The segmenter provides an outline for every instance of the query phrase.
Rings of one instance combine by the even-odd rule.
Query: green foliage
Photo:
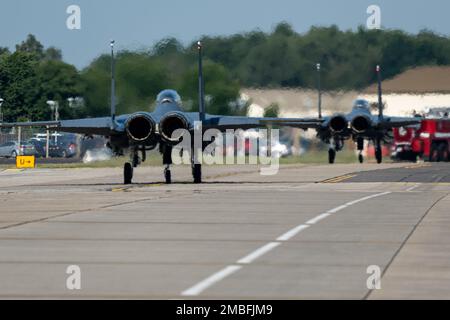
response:
[[[6,54],[10,54],[9,48],[5,47],[0,47],[0,56]]]
[[[264,111],[264,117],[278,117],[279,115],[279,107],[277,103],[271,103]]]
[[[46,100],[55,100],[60,104],[59,113],[62,118],[72,118],[78,115],[78,111],[69,108],[67,98],[80,96],[86,91],[78,71],[74,66],[61,62],[61,50],[51,47],[45,50],[42,44],[33,36],[29,35],[27,40],[16,46],[16,51],[10,55],[9,50],[3,50],[0,54],[0,95],[4,100],[2,107],[5,121],[30,120],[34,121],[51,119],[51,112]]]
[[[205,106],[208,113],[226,115],[239,114],[239,106],[231,104],[239,98],[239,86],[237,81],[233,80],[229,72],[221,65],[208,61],[207,60],[204,64],[205,100]],[[198,73],[197,68],[193,67],[188,70],[184,73],[179,81],[179,92],[184,99],[185,108],[191,111],[198,111],[199,102],[198,97]]]
[[[168,71],[164,65],[144,53],[122,52],[117,57],[116,64],[117,109],[117,113],[127,113],[136,111],[149,110],[158,92],[169,86],[170,83],[168,75]],[[109,55],[103,55],[97,59],[87,68],[82,73],[82,80],[86,88],[83,96],[85,100],[86,106],[85,112],[91,116],[100,116],[109,114],[110,102],[110,75],[111,61]]]
[[[421,31],[417,36],[396,30],[367,30],[361,26],[357,31],[340,31],[337,26],[323,27],[313,27],[307,32],[303,34],[296,33],[289,24],[283,22],[275,27],[273,33],[267,34],[258,31],[225,37],[204,37],[205,55],[213,61],[227,67],[235,78],[239,79],[242,85],[254,87],[316,87],[316,77],[315,66],[319,61],[322,65],[322,79],[324,89],[359,89],[369,85],[375,81],[375,65],[382,64],[384,78],[394,76],[410,67],[425,65],[450,65],[450,39],[427,30]]]
[[[337,26],[313,27],[304,34],[298,34],[287,22],[281,22],[270,34],[257,30],[251,32],[226,36],[205,36],[202,40],[204,48],[204,75],[207,112],[215,114],[245,114],[246,109],[238,99],[240,86],[261,87],[315,87],[317,82],[316,62],[322,65],[322,85],[324,89],[360,89],[376,81],[375,65],[382,64],[384,78],[393,77],[408,68],[424,65],[450,65],[450,39],[427,30],[415,35],[396,30],[370,30],[360,27],[355,31],[341,31]],[[46,104],[48,99],[59,101],[61,118],[108,115],[110,106],[110,55],[101,55],[82,71],[62,61],[61,51],[53,47],[46,48],[31,34],[26,40],[17,45],[15,53],[10,53],[8,48],[0,47],[0,95],[4,100],[3,109],[6,121],[16,121],[19,117],[34,120],[47,120],[51,118],[50,110]],[[166,88],[172,88],[179,91],[183,99],[184,106],[187,110],[198,111],[197,55],[195,41],[185,48],[176,38],[165,38],[146,51],[123,51],[118,53],[116,63],[117,104],[118,114],[151,109],[158,92]],[[69,108],[67,98],[78,97],[80,108]],[[277,107],[266,109],[266,116],[277,116]]]
[[[30,116],[31,114],[38,113],[38,108],[35,104],[38,98],[39,90],[38,85],[38,79],[36,71],[37,65],[34,55],[23,52],[16,52],[10,55],[2,55],[0,59],[0,82],[1,96],[4,100],[2,107],[5,121],[15,120],[20,116]]]

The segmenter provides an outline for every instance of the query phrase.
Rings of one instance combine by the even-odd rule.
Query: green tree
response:
[[[204,65],[205,99],[205,106],[208,113],[224,115],[239,114],[241,110],[236,102],[239,97],[239,84],[232,77],[225,67],[209,61],[205,61]],[[198,69],[194,67],[186,71],[179,81],[178,89],[184,99],[185,107],[191,111],[198,111]]]
[[[5,47],[0,47],[0,56],[4,54],[10,54],[9,48]]]
[[[16,51],[18,51],[33,54],[40,60],[40,59],[44,58],[44,48],[42,44],[38,41],[34,35],[30,34],[29,33],[26,40],[17,45],[16,46]]]
[[[264,117],[278,117],[279,115],[279,105],[276,103],[271,103],[264,111]]]
[[[37,64],[34,55],[24,52],[16,52],[10,55],[4,55],[0,56],[0,92],[4,102],[2,106],[5,121],[15,121],[20,117],[26,117],[33,120],[39,120],[32,117],[32,115],[38,113],[38,107],[35,102],[38,100],[39,88],[39,84],[36,70]]]

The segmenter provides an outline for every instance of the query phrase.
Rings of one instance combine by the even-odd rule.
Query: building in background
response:
[[[392,79],[383,81],[383,100],[385,103],[385,113],[390,115],[409,116],[415,112],[420,114],[427,113],[430,108],[450,107],[450,67],[444,67],[434,66],[432,67],[420,67],[408,70]],[[377,87],[374,85],[366,89],[360,96],[372,102],[377,101]]]

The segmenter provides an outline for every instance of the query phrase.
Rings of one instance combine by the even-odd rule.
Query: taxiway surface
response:
[[[133,298],[188,299],[192,298],[281,299],[309,299],[450,298],[450,186],[448,182],[450,164],[390,164],[300,165],[284,166],[276,176],[261,176],[256,166],[225,166],[204,168],[205,184],[192,185],[189,167],[175,167],[172,174],[174,185],[162,184],[161,168],[145,167],[136,169],[135,185],[127,186],[121,184],[121,169],[40,169],[27,171],[5,170],[0,172],[0,298]],[[81,271],[81,290],[68,290],[66,269],[71,265],[78,265]],[[381,275],[381,290],[370,290],[367,285],[369,266],[380,267]]]

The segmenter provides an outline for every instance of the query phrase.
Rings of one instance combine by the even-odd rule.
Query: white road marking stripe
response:
[[[246,256],[238,260],[236,264],[249,264],[258,258],[280,245],[284,241],[288,240],[303,230],[309,227],[308,223],[313,224],[324,219],[332,214],[358,203],[374,198],[389,194],[392,192],[384,192],[358,199],[337,207],[315,217],[304,224],[299,225],[285,233],[276,239],[277,242],[270,242],[252,252]],[[236,265],[230,265],[212,275],[204,280],[181,293],[182,296],[197,296],[206,289],[242,268],[242,266]]]
[[[182,296],[195,296],[199,294],[207,288],[216,283],[235,272],[242,268],[240,267],[242,266],[231,265],[219,271],[202,281],[190,288],[186,290],[181,293]]]
[[[330,214],[332,213],[335,213],[344,209],[347,208],[348,205],[346,204],[344,205],[342,205],[332,209],[326,212]]]
[[[420,183],[419,183],[415,184],[415,185],[411,187],[406,190],[408,192],[412,191],[417,188],[422,184]]]
[[[287,241],[291,238],[297,234],[301,231],[309,227],[309,225],[304,225],[302,224],[290,230],[282,235],[275,240],[278,241]]]
[[[380,193],[365,197],[349,202],[345,205],[350,206],[356,204],[360,202],[361,202],[374,198],[389,194],[392,192],[387,191],[389,192],[386,192]]]
[[[331,213],[324,213],[319,215],[314,218],[313,218],[306,222],[306,224],[310,225],[315,224],[321,220],[322,220],[331,215]]]
[[[259,248],[243,258],[242,258],[236,262],[239,264],[248,264],[252,262],[258,258],[276,247],[280,245],[280,243],[278,242],[271,242]]]

